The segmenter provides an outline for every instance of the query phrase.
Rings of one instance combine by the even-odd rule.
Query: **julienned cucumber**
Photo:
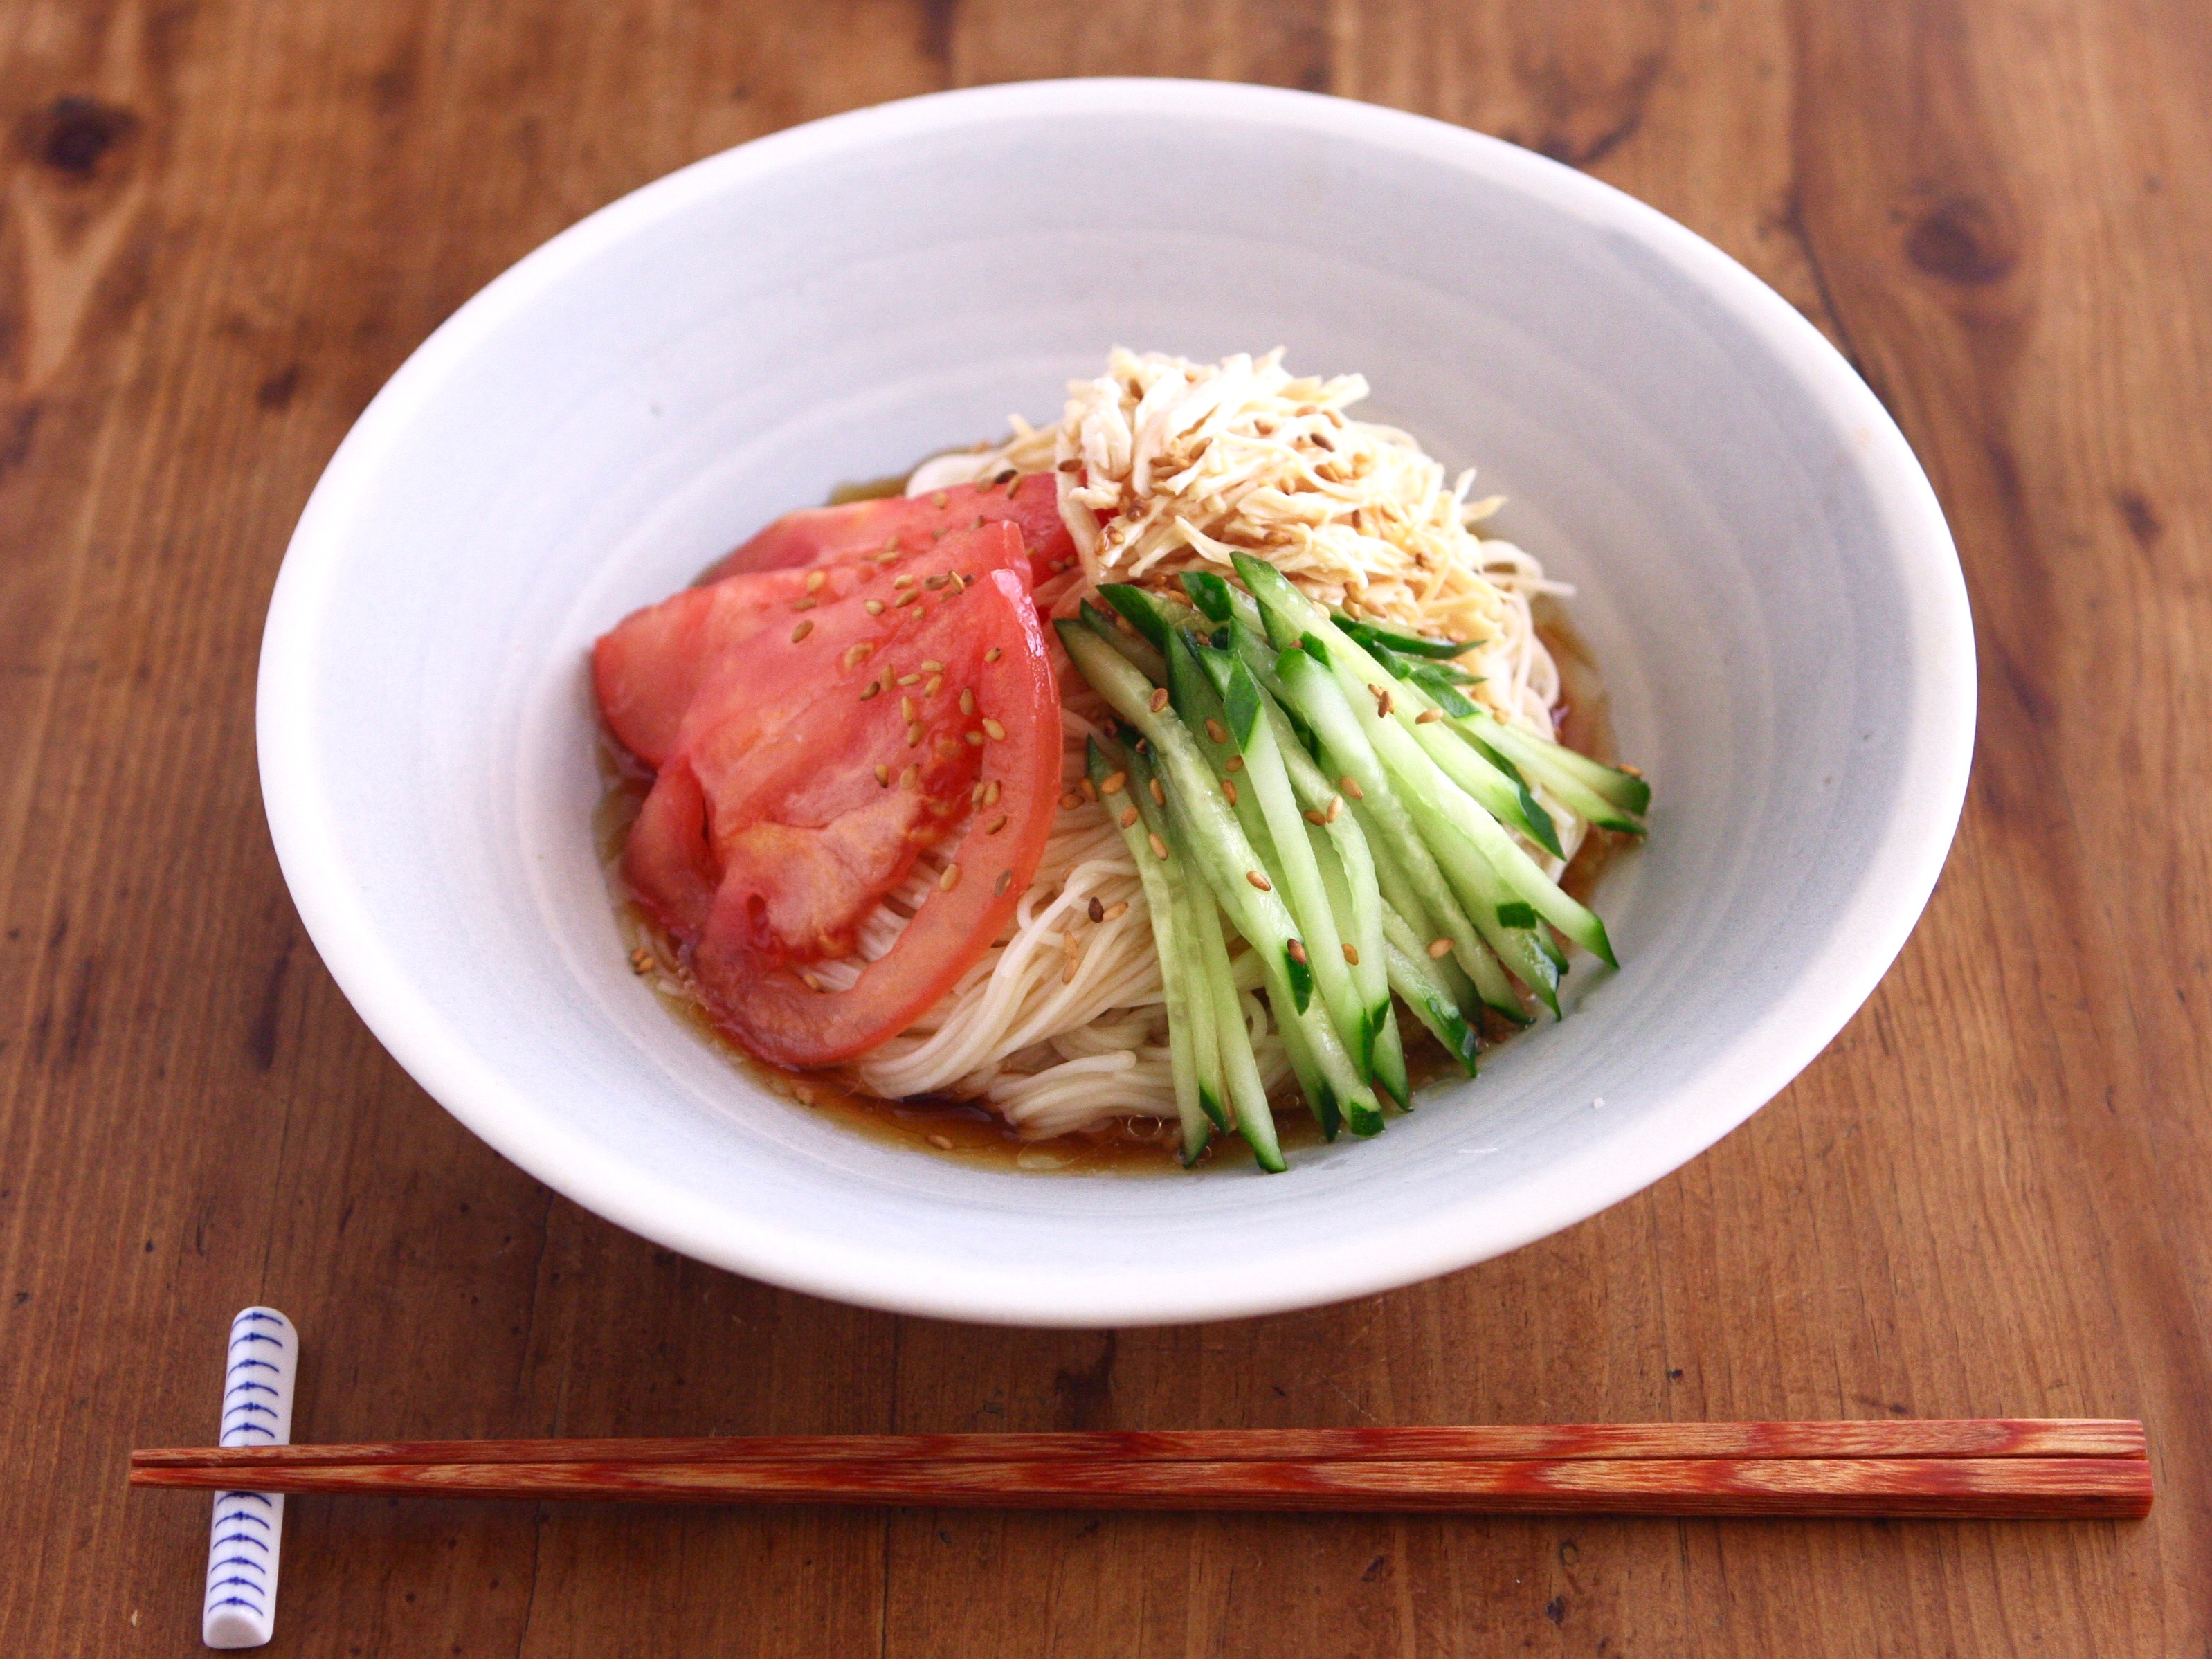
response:
[[[1120,831],[1139,872],[1152,927],[1169,1025],[1170,1063],[1186,1165],[1194,1163],[1211,1140],[1210,1114],[1204,1109],[1202,1070],[1196,1051],[1199,1032],[1212,1026],[1194,1005],[1193,979],[1199,968],[1185,892],[1189,884],[1153,854],[1139,822],[1121,823]],[[1086,745],[1086,772],[1094,787],[1119,793],[1130,776],[1128,756],[1115,744],[1111,752],[1095,739]],[[1120,787],[1112,783],[1117,771],[1124,782]]]
[[[1178,915],[1188,918],[1184,935],[1194,945],[1184,952],[1194,988],[1188,1017],[1200,1027],[1193,1047],[1202,1054],[1210,1048],[1218,1066],[1221,1109],[1210,1115],[1217,1127],[1236,1128],[1252,1148],[1261,1169],[1279,1173],[1286,1168],[1244,1018],[1240,993],[1227,954],[1218,910],[1206,884],[1183,877],[1174,881]],[[1124,820],[1123,835],[1141,843],[1131,848],[1140,866],[1164,867],[1148,838],[1157,836],[1173,858],[1185,837],[1170,813],[1155,799],[1151,787],[1155,774],[1146,757],[1114,743],[1108,750],[1125,768],[1125,783],[1112,797],[1101,794],[1118,822]]]
[[[1294,922],[1189,731],[1149,683],[1097,629],[1079,619],[1057,619],[1054,625],[1075,666],[1122,718],[1145,735],[1176,823],[1187,831],[1189,855],[1244,938],[1261,957],[1273,1005],[1295,1066],[1302,1057],[1301,1081],[1327,1127],[1326,1104],[1338,1103],[1357,1133],[1370,1133],[1382,1121],[1372,1091],[1353,1064],[1350,1051],[1321,1006],[1312,1000],[1310,973],[1291,948],[1297,939]],[[1205,676],[1193,663],[1189,672],[1202,686]],[[1176,675],[1175,652],[1170,648],[1170,678]]]

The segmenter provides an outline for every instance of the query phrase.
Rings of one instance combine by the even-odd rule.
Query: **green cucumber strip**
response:
[[[1245,758],[1241,791],[1255,796],[1277,855],[1271,869],[1297,923],[1309,969],[1338,1031],[1364,1077],[1372,1077],[1372,1030],[1369,1006],[1355,984],[1323,880],[1271,725],[1260,715],[1264,695],[1238,658],[1230,653],[1208,651],[1207,667],[1222,662],[1228,678],[1228,727]]]
[[[1471,1078],[1477,1074],[1477,1033],[1455,1007],[1440,980],[1424,970],[1433,966],[1422,953],[1411,953],[1394,944],[1389,946],[1388,967],[1392,988]]]
[[[1644,779],[1593,759],[1560,744],[1500,721],[1487,711],[1478,708],[1467,722],[1468,729],[1550,786],[1554,779],[1571,780],[1626,813],[1639,818],[1649,811],[1650,787]]]
[[[1381,936],[1380,896],[1364,844],[1358,848],[1364,867],[1349,876],[1332,832],[1353,822],[1351,812],[1340,811],[1337,825],[1306,828],[1306,837],[1323,883],[1340,940],[1352,945],[1358,961],[1346,963],[1348,974],[1365,1016],[1370,1074],[1379,1090],[1404,1109],[1411,1109],[1410,1085],[1389,989]],[[1372,918],[1372,939],[1368,939],[1366,923]]]
[[[1295,934],[1291,914],[1276,890],[1254,887],[1246,875],[1262,867],[1236,815],[1220,792],[1194,737],[1170,707],[1152,708],[1153,688],[1095,629],[1078,618],[1061,618],[1054,624],[1075,666],[1098,693],[1149,741],[1171,803],[1189,831],[1190,863],[1201,872],[1240,933],[1261,958],[1276,1018],[1295,1054],[1301,1038],[1314,1063],[1315,1073],[1342,1104],[1357,1133],[1365,1121],[1380,1125],[1380,1110],[1322,1009],[1307,1006],[1294,993],[1287,945]],[[1170,678],[1211,693],[1204,675],[1178,635],[1170,635]]]
[[[1133,823],[1121,831],[1137,868],[1149,910],[1161,970],[1164,1001],[1168,1018],[1171,1072],[1182,1137],[1182,1160],[1187,1166],[1195,1162],[1210,1141],[1211,1127],[1204,1106],[1194,1042],[1198,1023],[1192,992],[1193,947],[1188,906],[1182,896],[1192,884],[1154,856],[1140,827]],[[1116,744],[1109,750],[1094,739],[1087,744],[1087,772],[1095,787],[1116,770],[1133,771],[1139,759]]]
[[[1566,810],[1601,828],[1638,836],[1646,833],[1641,817],[1589,784],[1583,770],[1568,765],[1561,757],[1571,757],[1592,767],[1602,767],[1574,751],[1516,727],[1506,726],[1486,710],[1477,708],[1468,716],[1453,720],[1454,729],[1491,757],[1495,763],[1516,767],[1517,775],[1534,781]],[[1626,774],[1617,775],[1623,781],[1638,786],[1648,800],[1648,786]],[[1522,758],[1516,760],[1508,748],[1520,748]]]
[[[1231,970],[1218,909],[1202,886],[1195,896],[1196,931],[1214,1024],[1214,1036],[1233,1121],[1222,1127],[1235,1128],[1251,1147],[1260,1168],[1270,1173],[1282,1173],[1286,1167]]]
[[[1499,925],[1503,927],[1531,929],[1535,927],[1537,919],[1534,908],[1520,901],[1497,906],[1497,911]]]
[[[1081,616],[1115,648],[1156,684],[1165,678],[1165,658],[1145,639],[1115,625],[1111,617],[1085,599],[1080,605]]]
[[[1454,659],[1484,641],[1433,641],[1337,613],[1330,613],[1330,620],[1339,628],[1364,644],[1374,643],[1397,653],[1438,659]]]
[[[1450,938],[1460,963],[1487,1004],[1510,1018],[1525,1021],[1525,1013],[1491,956],[1490,948],[1443,875],[1437,857],[1370,742],[1358,718],[1332,674],[1300,649],[1281,652],[1274,665],[1289,706],[1296,709],[1319,737],[1333,770],[1352,780],[1360,798],[1352,805],[1380,864],[1385,852],[1415,893],[1440,937]]]
[[[1182,618],[1183,606],[1170,606],[1159,595],[1131,585],[1106,583],[1098,589],[1101,597],[1158,650],[1165,652],[1168,633]]]
[[[1468,1024],[1480,1031],[1482,1012],[1486,1009],[1516,1025],[1526,1026],[1534,1022],[1514,992],[1512,979],[1488,946],[1478,938],[1477,974],[1471,978],[1455,951],[1437,958],[1428,955],[1428,929],[1386,899],[1382,922],[1386,950],[1398,950],[1420,961],[1449,993],[1453,1004]]]
[[[1236,614],[1231,587],[1222,576],[1208,572],[1184,572],[1180,578],[1181,584],[1196,608],[1211,621],[1219,623],[1230,622]]]
[[[1411,809],[1425,841],[1431,847],[1449,884],[1477,930],[1506,967],[1558,1018],[1558,966],[1536,931],[1509,928],[1498,921],[1498,907],[1513,898],[1488,858],[1451,816],[1447,805],[1431,797],[1411,794]]]
[[[1454,734],[1431,731],[1416,722],[1418,714],[1435,707],[1434,700],[1422,689],[1406,681],[1407,709],[1395,709],[1392,716],[1381,715],[1375,691],[1389,673],[1270,565],[1247,555],[1236,555],[1237,568],[1265,612],[1283,625],[1316,635],[1328,648],[1330,666],[1349,699],[1365,692],[1378,710],[1370,718],[1377,726],[1395,722],[1410,738],[1431,752],[1434,768],[1480,805],[1494,821],[1520,830],[1554,856],[1561,854],[1560,842],[1548,816],[1526,788],[1507,778]],[[1389,762],[1394,750],[1389,740],[1376,737],[1376,748]]]

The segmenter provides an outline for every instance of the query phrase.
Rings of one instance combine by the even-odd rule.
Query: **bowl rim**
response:
[[[1144,77],[1022,82],[937,93],[826,117],[706,157],[622,197],[544,242],[480,289],[414,351],[370,402],[326,465],[289,540],[270,605],[259,662],[256,724],[263,801],[282,871],[307,934],[351,1006],[404,1070],[467,1127],[526,1172],[616,1224],[696,1259],[788,1288],[889,1311],[1000,1324],[1076,1327],[1176,1323],[1281,1312],[1386,1291],[1473,1265],[1589,1218],[1687,1164],[1766,1103],[1819,1054],[1870,994],[1916,924],[1946,860],[1964,802],[1976,720],[1976,653],[1963,574],[1935,492],[1895,422],[1846,361],[1789,302],[1712,243],[1611,185],[1512,144],[1440,120],[1324,94],[1230,82]],[[316,639],[355,507],[410,421],[487,336],[601,251],[732,185],[831,155],[974,125],[1073,112],[1140,116],[1193,113],[1345,138],[1495,179],[1626,235],[1666,260],[1763,343],[1841,429],[1864,435],[1856,457],[1899,544],[1917,552],[1903,571],[1907,621],[1920,653],[1898,805],[1879,836],[1866,878],[1779,1002],[1707,1065],[1693,1098],[1677,1097],[1641,1121],[1632,1142],[1585,1148],[1521,1182],[1510,1221],[1447,1206],[1387,1228],[1359,1252],[1287,1251],[1266,1275],[1191,1266],[1079,1285],[1011,1266],[916,1265],[909,1256],[795,1234],[675,1190],[653,1172],[611,1159],[585,1135],[550,1122],[451,1027],[381,938],[350,876],[331,802],[321,793],[314,741]]]

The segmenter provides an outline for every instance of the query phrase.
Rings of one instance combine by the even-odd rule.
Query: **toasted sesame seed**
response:
[[[908,588],[898,595],[892,602],[893,608],[907,605],[917,602],[921,597],[920,590],[913,588]]]
[[[634,973],[641,975],[650,971],[653,964],[653,959],[650,952],[641,946],[633,949],[629,958]]]
[[[1164,787],[1157,775],[1150,781],[1149,790],[1156,804],[1164,807],[1165,802]]]
[[[1137,807],[1131,805],[1124,808],[1119,821],[1121,827],[1124,829],[1134,826],[1139,816]]]
[[[1071,458],[1058,462],[1055,470],[1063,473],[1076,473],[1083,471],[1085,464],[1080,459]]]
[[[945,665],[943,662],[934,659],[925,659],[918,665],[919,672],[924,674],[939,673],[945,671]]]
[[[1287,946],[1287,953],[1292,960],[1301,965],[1307,965],[1309,958],[1306,951],[1301,940],[1292,937]]]
[[[1017,470],[1011,468],[1007,468],[994,475],[992,480],[993,486],[1003,486],[1018,477]]]
[[[1164,860],[1168,857],[1168,848],[1160,836],[1156,833],[1149,833],[1148,837],[1149,844],[1157,859]]]
[[[995,805],[1000,798],[1001,786],[1000,780],[993,779],[987,783],[983,804],[987,805]]]
[[[1169,701],[1169,693],[1164,687],[1156,689],[1150,697],[1148,706],[1152,712],[1158,713],[1165,708]]]
[[[792,608],[794,611],[800,612],[810,611],[817,607],[818,602],[811,597],[805,597],[793,602]]]
[[[952,1150],[954,1144],[950,1138],[940,1133],[933,1133],[927,1137],[928,1144],[940,1150],[946,1151]]]
[[[1318,809],[1306,809],[1302,815],[1305,820],[1317,826],[1325,824],[1327,821],[1325,814]]]
[[[1243,757],[1240,755],[1232,755],[1227,760],[1224,769],[1232,773],[1243,769],[1245,764]]]
[[[1006,730],[1002,724],[990,717],[984,717],[981,722],[982,728],[988,736],[994,741],[1003,740],[1006,736]]]
[[[1257,871],[1247,871],[1246,877],[1248,883],[1256,889],[1262,891],[1273,891],[1272,884],[1265,875]]]
[[[944,573],[935,573],[925,579],[921,586],[932,592],[938,591],[945,586],[948,580],[947,574]]]
[[[860,642],[848,648],[843,656],[843,664],[848,669],[857,665],[872,653],[875,646],[868,642]]]
[[[827,988],[823,982],[811,972],[802,971],[799,976],[810,989],[818,994],[826,993]]]
[[[980,781],[971,787],[970,795],[970,806],[976,806],[981,804],[984,785]]]
[[[1019,482],[1018,476],[1006,481],[1006,492],[1008,499],[1012,500],[1018,492]]]
[[[938,885],[940,890],[949,891],[957,886],[960,878],[961,867],[957,863],[948,863],[939,879]]]
[[[824,585],[827,579],[825,572],[817,569],[807,574],[804,584],[805,592],[811,594],[818,592]]]
[[[985,651],[983,660],[987,663],[994,663],[1000,659],[1003,653],[1000,647],[994,646]]]
[[[1129,907],[1127,902],[1122,901],[1107,908],[1101,920],[1109,922],[1117,920],[1127,912]]]
[[[987,835],[995,835],[1003,830],[1008,821],[1008,816],[1001,813],[984,827],[983,833]]]
[[[1340,785],[1343,793],[1354,800],[1364,800],[1364,793],[1355,780],[1348,775],[1340,778]]]
[[[878,764],[873,770],[879,786],[888,787],[890,781],[890,771],[887,764]]]
[[[1443,717],[1440,710],[1433,708],[1424,710],[1416,716],[1415,725],[1423,725],[1440,720]]]
[[[1001,872],[995,882],[994,890],[995,896],[1003,897],[1012,883],[1012,871],[1008,869]]]
[[[1088,902],[1087,911],[1090,920],[1094,925],[1102,922],[1104,918],[1104,910],[1103,902],[1094,895]]]
[[[949,496],[947,492],[940,490],[932,495],[932,506],[941,511],[948,505]]]
[[[1084,798],[1079,792],[1071,791],[1060,796],[1059,805],[1062,810],[1071,810],[1081,805]]]
[[[919,764],[909,763],[900,775],[900,784],[902,789],[919,790],[921,775]]]
[[[871,598],[864,601],[863,609],[871,616],[878,616],[883,613],[886,607],[881,600]]]
[[[791,641],[794,643],[803,641],[812,629],[814,625],[811,619],[805,619],[799,622],[793,629],[790,637]]]
[[[1452,941],[1447,938],[1439,938],[1429,943],[1427,953],[1431,958],[1439,960],[1450,954],[1453,949]]]
[[[1370,683],[1366,688],[1376,702],[1378,716],[1386,717],[1392,714],[1394,706],[1390,694],[1386,689]]]
[[[1117,770],[1106,777],[1098,786],[1101,793],[1109,796],[1120,793],[1126,785],[1128,775],[1123,770]]]
[[[907,729],[906,738],[907,746],[910,748],[918,746],[924,734],[922,724],[917,720],[909,722]]]
[[[1225,726],[1218,720],[1209,718],[1205,720],[1205,727],[1208,736],[1216,744],[1227,744],[1229,735]]]
[[[933,697],[942,690],[945,677],[940,673],[931,675],[923,689],[923,696]]]
[[[1238,803],[1238,793],[1234,780],[1224,779],[1221,783],[1221,789],[1225,798],[1232,806]]]
[[[1359,965],[1360,959],[1358,951],[1354,945],[1347,942],[1343,944],[1340,948],[1345,960],[1348,965],[1355,967]]]
[[[963,688],[959,695],[958,704],[961,713],[964,715],[971,715],[975,713],[975,704],[974,693],[972,688]]]
[[[919,712],[919,708],[915,699],[909,696],[902,696],[900,700],[901,718],[911,724],[916,720]]]
[[[860,700],[865,702],[878,695],[883,689],[879,681],[872,680],[864,686],[860,694]]]
[[[1332,796],[1326,815],[1326,822],[1335,823],[1341,815],[1343,809],[1343,801],[1341,796]],[[1346,780],[1348,787],[1350,780]]]

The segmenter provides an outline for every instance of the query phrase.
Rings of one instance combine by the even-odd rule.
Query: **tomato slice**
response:
[[[1030,558],[1033,582],[1042,582],[1076,558],[1076,549],[1059,511],[1057,479],[1048,473],[1024,475],[1007,486],[962,485],[917,497],[891,497],[793,512],[778,519],[728,556],[708,574],[711,578],[738,573],[809,568],[869,556],[895,546],[913,553],[949,531],[1006,521],[1017,526]]]
[[[635,611],[595,644],[593,678],[601,714],[613,734],[641,760],[658,767],[672,753],[684,718],[708,679],[741,662],[748,666],[756,699],[763,711],[776,707],[786,679],[830,674],[847,678],[860,675],[866,656],[848,664],[844,657],[857,646],[879,644],[920,621],[920,604],[899,604],[903,592],[955,574],[969,580],[994,568],[1029,571],[1020,537],[1004,523],[927,542],[912,556],[732,574]]]
[[[714,1021],[757,1054],[787,1066],[818,1066],[851,1058],[897,1034],[942,997],[1001,932],[1036,868],[1056,811],[1062,763],[1059,694],[1024,573],[1000,567],[961,591],[948,584],[907,606],[920,620],[882,641],[857,674],[810,681],[779,670],[780,689],[767,708],[751,645],[699,693],[630,836],[624,868],[640,897],[689,951],[694,976]],[[889,950],[842,993],[816,988],[806,965],[854,952],[859,927],[926,848],[950,845],[951,885],[934,888]]]

